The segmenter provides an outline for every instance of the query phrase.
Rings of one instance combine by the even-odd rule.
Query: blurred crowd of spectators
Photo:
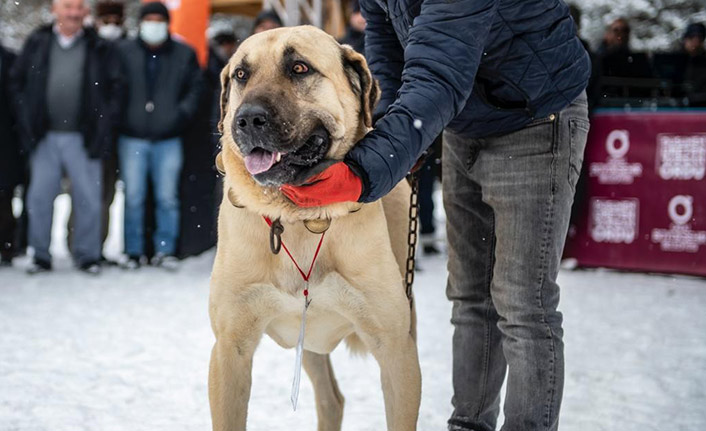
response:
[[[706,37],[706,27],[701,23],[690,23],[683,32],[679,49],[672,52],[658,52],[650,53],[633,51],[630,47],[631,26],[629,20],[619,17],[607,26],[603,38],[595,52],[590,49],[589,44],[584,41],[584,45],[591,55],[593,67],[592,77],[588,91],[590,107],[706,107],[706,52],[704,48],[704,41]],[[572,14],[576,23],[580,23],[580,10],[572,5]]]
[[[238,45],[233,28],[210,29],[209,63],[202,70],[193,49],[169,34],[170,13],[162,2],[144,3],[139,12],[139,31],[136,38],[127,38],[124,26],[124,3],[112,1],[98,1],[92,21],[87,19],[90,12],[85,0],[52,0],[53,23],[37,28],[28,38],[18,56],[0,47],[0,213],[0,251],[2,267],[11,265],[13,258],[31,247],[34,253],[26,272],[33,274],[52,270],[50,247],[55,196],[67,189],[71,195],[72,211],[69,222],[69,248],[77,269],[97,275],[108,262],[102,253],[109,226],[109,215],[119,178],[124,185],[124,257],[119,264],[127,270],[149,264],[172,270],[177,268],[179,257],[200,252],[215,245],[215,218],[220,186],[212,161],[218,147],[217,121],[221,70]],[[283,25],[275,13],[263,12],[255,21],[253,33]],[[17,219],[13,212],[13,200],[22,189],[23,215]]]
[[[92,27],[84,25],[89,12],[86,0],[52,0],[53,23],[33,31],[17,57],[0,46],[0,265],[7,266],[29,246],[35,251],[28,273],[52,271],[52,257],[49,251],[55,196],[68,188],[72,203],[68,241],[76,267],[90,274],[98,274],[108,262],[101,253],[109,228],[109,211],[118,178],[124,185],[124,258],[119,264],[126,269],[137,269],[146,263],[175,270],[179,257],[198,253],[215,245],[215,220],[221,189],[212,160],[219,146],[216,126],[219,116],[220,72],[239,44],[231,25],[212,26],[208,33],[210,45],[207,66],[200,68],[194,51],[169,33],[169,10],[160,2],[144,3],[139,12],[139,36],[127,39],[123,4],[112,0],[97,1]],[[679,51],[649,54],[630,50],[630,22],[620,17],[609,25],[597,50],[584,43],[592,58],[593,72],[588,91],[590,107],[706,107],[706,27],[698,22],[687,25]],[[438,153],[421,168],[420,185],[422,244],[425,253],[436,253],[432,192],[440,170]],[[341,40],[363,54],[365,22],[356,1],[352,1],[345,37]],[[283,26],[282,20],[273,11],[264,11],[255,19],[252,34]],[[22,189],[23,213],[18,219],[13,214],[12,199]],[[580,11],[572,6],[573,21],[580,23]]]

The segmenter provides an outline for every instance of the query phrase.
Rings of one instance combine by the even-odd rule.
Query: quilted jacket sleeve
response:
[[[403,51],[396,34],[385,13],[375,2],[371,1],[361,4],[361,12],[366,20],[365,43],[365,54],[370,70],[379,83],[381,92],[381,97],[373,115],[376,120],[384,114],[390,104],[395,101],[397,92],[402,84],[401,79],[404,63]]]
[[[410,29],[404,54],[404,65],[401,76],[402,82],[395,100],[376,124],[374,129],[349,152],[345,160],[363,177],[364,189],[360,202],[372,202],[387,194],[406,174],[423,152],[443,129],[463,108],[471,92],[484,47],[496,9],[496,0],[423,0],[420,13]],[[374,74],[384,87],[383,97],[389,97],[397,67],[400,48],[391,43],[389,35],[394,34],[391,23],[384,20],[384,12],[367,10],[372,22],[365,30],[371,34],[365,38],[373,45],[365,50],[371,61]]]

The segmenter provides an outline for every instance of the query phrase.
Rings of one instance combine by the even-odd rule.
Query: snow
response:
[[[210,430],[207,384],[208,363],[213,339],[207,311],[208,287],[213,251],[185,261],[177,274],[149,267],[132,273],[109,267],[100,277],[87,276],[72,270],[63,241],[68,198],[58,197],[53,250],[58,257],[56,272],[29,277],[22,271],[28,259],[16,259],[14,268],[0,270],[0,431],[123,431]],[[706,282],[699,278],[623,273],[603,270],[561,271],[559,279],[563,293],[561,307],[565,318],[566,382],[561,421],[563,431],[698,431],[706,428]],[[445,275],[444,257],[421,257],[415,283],[423,388],[419,430],[443,430],[451,410],[451,306],[445,298]],[[282,349],[265,337],[255,355],[249,420],[249,430],[289,429],[295,431],[313,430],[316,417],[311,384],[303,377],[297,412],[292,412],[289,397],[295,351]],[[386,428],[377,365],[371,357],[351,357],[343,346],[333,353],[334,368],[346,402],[343,430],[378,431]],[[118,227],[111,232],[107,253],[114,257],[120,246]],[[114,215],[119,219],[120,199],[115,200]]]

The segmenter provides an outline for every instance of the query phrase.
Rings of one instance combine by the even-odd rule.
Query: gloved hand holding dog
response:
[[[300,207],[312,207],[328,205],[340,202],[357,202],[362,194],[363,182],[360,177],[346,162],[333,160],[324,160],[301,175],[303,180],[281,186],[281,191],[295,204]]]
[[[341,202],[359,202],[364,194],[365,189],[366,177],[360,168],[355,167],[352,161],[329,160],[324,160],[302,174],[298,180],[292,183],[281,186],[280,190],[296,205],[300,207],[312,207],[328,205]],[[409,171],[413,173],[420,169],[429,153],[425,152]]]

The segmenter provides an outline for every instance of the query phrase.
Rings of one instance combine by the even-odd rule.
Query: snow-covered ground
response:
[[[186,261],[176,275],[152,267],[129,273],[110,267],[98,279],[73,271],[62,242],[66,203],[65,195],[58,200],[54,254],[59,256],[55,273],[29,277],[22,271],[27,259],[16,260],[14,269],[0,269],[0,431],[185,431],[210,429],[207,393],[207,369],[213,339],[207,313],[208,284],[213,252]],[[706,281],[696,278],[595,271],[561,271],[566,349],[566,385],[560,428],[565,431],[706,431]],[[421,258],[415,286],[419,326],[419,346],[423,386],[419,430],[443,430],[451,409],[451,344],[450,305],[445,298],[445,266],[443,257]],[[249,430],[315,430],[315,412],[311,385],[303,377],[298,412],[292,412],[289,401],[294,355],[265,338],[256,353],[249,421]],[[343,346],[333,353],[335,371],[346,400],[344,431],[379,431],[386,428],[377,365],[371,358],[350,357]],[[119,230],[112,231],[108,253],[114,255],[120,245]]]

